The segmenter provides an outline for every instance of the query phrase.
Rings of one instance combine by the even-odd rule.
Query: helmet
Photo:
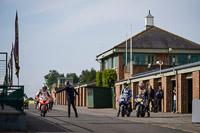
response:
[[[127,88],[130,86],[128,86],[128,82],[125,82],[123,85],[124,85],[126,89]]]
[[[47,86],[44,86],[43,85],[42,90],[47,90]]]
[[[144,83],[140,83],[139,85],[140,89],[144,89]]]

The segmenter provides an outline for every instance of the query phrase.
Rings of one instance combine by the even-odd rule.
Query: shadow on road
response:
[[[39,116],[37,117],[38,116],[27,115],[26,117],[27,125],[27,129],[31,131],[32,132],[73,132],[72,130],[62,127],[59,125],[55,123],[50,122],[50,121],[43,119],[41,119],[43,118]]]

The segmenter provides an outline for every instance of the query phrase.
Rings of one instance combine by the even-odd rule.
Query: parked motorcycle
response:
[[[123,118],[126,114],[128,118],[129,116],[130,118],[131,112],[130,105],[126,97],[124,96],[122,96],[119,100],[120,109],[121,115]]]
[[[139,117],[139,116],[144,117],[145,115],[146,110],[145,105],[145,99],[144,95],[137,95],[135,99],[136,106],[135,104],[136,108],[136,116]]]
[[[46,95],[41,95],[39,98],[38,110],[40,111],[40,115],[43,117],[45,117],[46,114],[49,109],[49,103],[50,99],[47,95],[45,96]]]

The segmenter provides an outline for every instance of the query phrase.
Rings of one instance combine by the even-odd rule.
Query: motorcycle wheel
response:
[[[144,107],[142,107],[141,110],[141,117],[144,117],[145,115]]]
[[[127,113],[127,117],[130,117],[131,114],[132,113],[128,111]]]
[[[125,106],[121,106],[121,116],[124,117],[125,115]]]
[[[46,106],[43,106],[42,112],[42,116],[45,117],[46,111]]]
[[[137,106],[136,109],[136,116],[139,117],[140,115],[140,106]]]

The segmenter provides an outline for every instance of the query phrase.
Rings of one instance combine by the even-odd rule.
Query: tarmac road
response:
[[[51,133],[74,132],[87,133],[91,132],[108,133],[130,133],[128,132],[135,133],[176,133],[193,132],[195,133],[200,132],[200,125],[193,125],[195,130],[186,129],[179,128],[179,126],[186,124],[186,120],[188,120],[187,115],[185,119],[178,116],[181,115],[177,113],[178,117],[169,117],[168,115],[161,117],[163,118],[157,117],[161,114],[152,114],[152,118],[138,118],[134,116],[134,112],[129,118],[125,117],[124,118],[120,117],[116,117],[116,110],[112,109],[88,109],[84,107],[78,107],[79,118],[74,117],[73,111],[72,109],[72,114],[70,118],[67,117],[67,106],[63,106],[59,105],[54,106],[53,110],[48,112],[45,117],[41,117],[39,111],[35,109],[33,105],[30,105],[30,108],[25,111],[27,115],[26,117],[27,123],[28,132],[46,133]],[[169,121],[175,119],[182,119],[183,122],[175,123]],[[164,121],[163,117],[164,118],[169,119]],[[173,125],[178,124],[177,127]]]

